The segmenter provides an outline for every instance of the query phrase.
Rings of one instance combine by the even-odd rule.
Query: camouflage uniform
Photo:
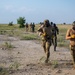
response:
[[[36,31],[35,30],[35,24],[33,22],[32,27],[32,32]]]
[[[32,23],[30,23],[29,28],[30,33],[32,30]]]
[[[26,26],[26,31],[28,31],[28,23],[26,23],[25,28]]]
[[[74,69],[75,67],[75,23],[73,23],[73,27],[67,31],[66,38],[68,40],[70,40],[70,44],[71,54],[73,59]]]
[[[57,34],[59,34],[59,30],[57,26],[55,25],[57,24],[53,24],[53,30],[52,28],[53,34],[52,42],[54,46],[54,51],[56,51],[57,43]]]
[[[42,40],[42,44],[44,51],[46,54],[46,58],[45,62],[47,63],[49,59],[50,53],[49,48],[50,50],[51,42],[52,31],[52,27],[49,23],[49,20],[45,20],[44,22],[44,26],[43,24],[42,27],[39,28],[38,31],[41,32]]]

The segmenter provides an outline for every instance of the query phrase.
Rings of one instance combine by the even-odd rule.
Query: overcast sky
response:
[[[42,21],[42,23],[45,19],[49,19],[51,23],[52,20],[54,23],[64,23],[64,22],[68,23],[72,23],[75,19],[75,0],[0,0],[0,23],[8,23],[12,21],[14,22],[12,23],[17,23],[17,19],[20,17],[25,17],[26,21],[26,22],[30,23],[33,22],[38,23]]]

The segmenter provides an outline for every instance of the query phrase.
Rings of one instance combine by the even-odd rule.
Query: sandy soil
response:
[[[45,59],[45,54],[41,45],[39,42],[34,40],[35,41],[29,40],[31,41],[27,40],[19,40],[18,38],[12,37],[8,37],[4,35],[0,35],[0,66],[2,66],[8,69],[11,68],[13,69],[10,69],[9,75],[75,75],[75,69],[73,69],[72,60],[71,53],[70,55],[70,50],[67,49],[62,47],[63,48],[57,47],[57,51],[55,53],[53,50],[53,46],[51,46],[50,53],[51,54],[49,63],[47,64],[44,63]],[[1,45],[6,41],[12,42],[11,43],[14,47],[14,48],[10,50],[2,48],[2,46]],[[12,64],[17,65],[18,65],[17,67],[13,66],[10,65],[14,65]]]

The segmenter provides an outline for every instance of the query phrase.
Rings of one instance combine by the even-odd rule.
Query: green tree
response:
[[[65,21],[63,24],[66,25]]]
[[[9,26],[13,26],[13,22],[9,22],[8,26],[9,24]]]
[[[23,28],[26,26],[24,25],[26,21],[25,17],[20,17],[17,19],[17,23],[21,25],[18,27]]]

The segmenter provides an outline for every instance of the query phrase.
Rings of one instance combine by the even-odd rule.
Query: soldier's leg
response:
[[[33,33],[34,31],[34,26],[33,28]]]
[[[54,39],[52,37],[52,41],[51,39],[53,46],[54,44]]]
[[[73,63],[74,69],[75,67],[75,47],[74,46],[70,46],[71,52]]]
[[[57,37],[55,35],[54,46],[54,51],[56,51],[57,43]]]
[[[71,50],[71,53],[73,61],[73,65],[75,65],[75,50]]]
[[[46,41],[44,40],[43,39],[42,44],[43,48],[45,53],[46,53]]]
[[[73,56],[74,66],[75,64],[75,50],[73,50]]]
[[[32,27],[30,25],[30,32],[32,32]]]
[[[55,38],[55,45],[57,48],[57,35]]]
[[[51,42],[46,42],[46,58],[45,62],[48,63],[50,55],[50,50]]]
[[[27,26],[26,28],[26,33],[27,31]]]
[[[27,33],[28,31],[28,26],[27,28]]]

